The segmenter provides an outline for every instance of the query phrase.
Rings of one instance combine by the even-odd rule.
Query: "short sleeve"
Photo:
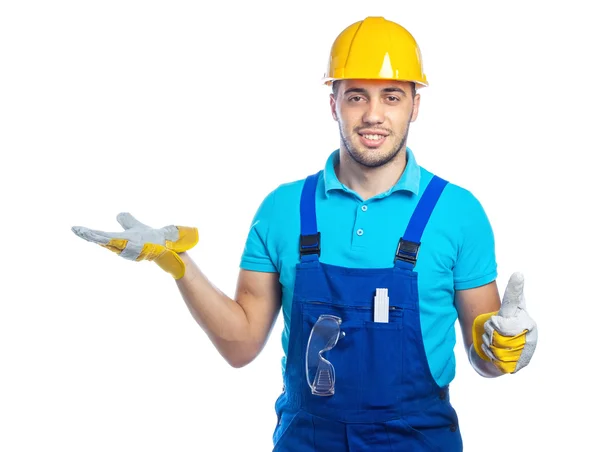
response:
[[[265,272],[278,272],[275,266],[267,245],[267,240],[269,232],[269,227],[273,220],[273,216],[275,212],[274,204],[275,200],[275,190],[266,196],[260,205],[255,214],[251,224],[245,244],[241,259],[240,268],[247,270]]]
[[[495,241],[492,226],[480,202],[471,193],[467,192],[468,196],[463,205],[462,217],[464,221],[462,226],[457,259],[454,269],[454,284],[456,290],[463,290],[478,287],[494,281],[497,277],[497,267],[495,251]]]

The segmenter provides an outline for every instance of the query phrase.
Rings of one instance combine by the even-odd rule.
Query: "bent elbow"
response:
[[[236,357],[225,357],[226,362],[232,367],[238,369],[245,367],[253,361],[255,357],[246,357],[238,356]]]
[[[244,367],[250,363],[250,361],[246,360],[234,360],[228,359],[227,362],[230,366],[236,369],[239,369]]]
[[[253,348],[244,350],[240,347],[230,351],[229,353],[222,353],[223,357],[230,366],[237,369],[242,368],[246,366],[256,359],[260,351]]]

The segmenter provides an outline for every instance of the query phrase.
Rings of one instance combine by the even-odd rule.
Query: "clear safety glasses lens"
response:
[[[306,352],[306,376],[309,387],[311,388],[312,394],[322,396],[329,396],[334,394],[335,384],[335,370],[332,364],[321,355],[326,352],[334,348],[337,343],[341,333],[340,327],[342,320],[341,318],[333,315],[321,315],[313,327],[309,337]]]

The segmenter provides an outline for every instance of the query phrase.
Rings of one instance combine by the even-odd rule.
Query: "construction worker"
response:
[[[457,415],[449,400],[449,385],[455,374],[455,324],[458,319],[470,363],[479,374],[489,378],[514,373],[528,365],[537,343],[537,327],[525,309],[522,274],[512,274],[501,301],[499,296],[493,232],[483,207],[469,191],[420,167],[407,143],[409,127],[418,117],[421,88],[428,86],[417,42],[404,27],[380,17],[370,17],[346,27],[334,41],[324,82],[332,87],[330,98],[331,113],[340,130],[340,147],[328,157],[323,169],[301,180],[280,185],[265,197],[254,217],[244,248],[236,293],[233,300],[213,286],[187,253],[198,241],[198,228],[171,225],[158,229],[144,225],[126,212],[116,218],[125,230],[114,234],[74,226],[74,233],[134,261],[150,260],[172,275],[192,314],[224,358],[234,367],[246,366],[261,352],[281,308],[285,324],[282,335],[284,388],[275,405],[278,422],[273,435],[274,451],[462,451],[462,439]]]

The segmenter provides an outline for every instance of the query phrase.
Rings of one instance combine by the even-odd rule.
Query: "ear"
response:
[[[336,102],[335,98],[333,94],[330,94],[330,104],[331,112],[332,116],[335,121],[339,121],[338,120],[336,112]]]
[[[421,97],[419,93],[416,93],[413,102],[413,108],[411,118],[411,122],[415,122],[418,116],[420,104],[420,101]]]

